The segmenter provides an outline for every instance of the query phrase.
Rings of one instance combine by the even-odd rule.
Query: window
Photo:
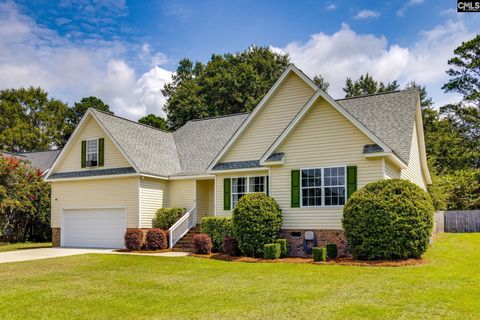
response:
[[[302,207],[331,206],[345,205],[346,180],[345,173],[345,167],[332,167],[330,168],[321,168],[305,169],[301,170],[301,185]]]
[[[90,140],[87,140],[86,143],[86,161],[93,161],[97,162],[98,160],[98,139],[94,139]]]
[[[235,208],[238,202],[244,195],[249,193],[260,192],[265,193],[266,186],[265,185],[265,176],[258,176],[254,177],[245,178],[247,177],[232,178],[231,181],[232,208]]]

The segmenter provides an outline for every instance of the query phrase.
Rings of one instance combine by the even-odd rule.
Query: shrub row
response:
[[[194,244],[195,252],[199,254],[210,254],[212,250],[212,242],[210,237],[206,234],[198,234],[194,236],[193,241],[194,239]]]
[[[154,219],[153,223],[155,228],[159,228],[164,230],[168,230],[186,211],[186,209],[184,208],[162,208],[157,210],[155,219]]]
[[[278,243],[272,243],[268,244],[265,244],[263,247],[263,253],[264,259],[276,259],[280,258],[281,252],[281,245]]]
[[[168,248],[168,240],[166,231],[161,229],[156,228],[144,230],[136,228],[137,229],[130,229],[126,231],[124,239],[126,248],[131,251],[148,250],[162,250]]]
[[[318,261],[326,261],[327,257],[327,249],[322,247],[313,247],[312,250],[313,260],[317,262]]]
[[[211,238],[214,252],[225,252],[223,245],[225,239],[232,236],[232,219],[228,217],[204,217],[201,221],[200,230],[201,228],[201,233],[207,234]]]

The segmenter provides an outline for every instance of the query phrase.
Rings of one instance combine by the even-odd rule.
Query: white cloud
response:
[[[410,0],[399,9],[396,13],[399,16],[403,16],[408,9],[410,7],[422,4],[424,3],[424,0]]]
[[[110,105],[116,114],[135,120],[146,113],[163,114],[162,107],[165,101],[160,91],[163,86],[171,77],[171,72],[160,67],[168,58],[162,53],[154,52],[148,44],[144,44],[139,50],[138,55],[149,69],[143,74],[137,74],[134,68],[125,61],[130,45],[117,41],[90,40],[80,44],[70,41],[68,37],[61,37],[55,32],[39,25],[31,18],[19,12],[18,7],[10,2],[0,3],[0,75],[0,88],[14,88],[30,86],[39,86],[45,89],[50,95],[72,104],[83,97],[93,95],[98,97]]]
[[[288,53],[292,61],[312,78],[316,74],[322,74],[330,84],[329,93],[336,98],[345,96],[342,90],[346,77],[357,78],[362,74],[369,72],[377,79],[386,82],[397,80],[404,86],[408,81],[413,80],[425,85],[437,104],[440,105],[458,100],[459,96],[451,94],[445,95],[440,87],[447,81],[448,77],[445,72],[448,68],[447,61],[452,57],[454,49],[463,41],[473,38],[476,33],[469,31],[463,20],[451,20],[430,30],[420,32],[418,41],[409,47],[389,43],[384,36],[377,36],[370,34],[359,34],[350,29],[348,25],[343,24],[340,30],[331,35],[323,33],[313,34],[308,41],[303,43],[293,42],[282,48],[275,48],[275,50]]]
[[[332,3],[330,4],[329,4],[324,8],[328,11],[332,11],[336,9],[336,5]]]
[[[355,17],[355,19],[362,19],[377,18],[381,15],[380,14],[378,11],[370,10],[360,10]]]

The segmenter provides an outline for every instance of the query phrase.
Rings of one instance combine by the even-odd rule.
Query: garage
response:
[[[68,247],[85,247],[108,248],[124,248],[124,236],[126,228],[126,210],[123,208],[100,208],[98,209],[65,209],[62,211],[61,242],[61,246]]]

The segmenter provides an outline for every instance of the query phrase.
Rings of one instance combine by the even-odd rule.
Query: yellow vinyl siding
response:
[[[166,203],[167,191],[167,181],[158,179],[148,178],[140,178],[140,228],[152,228],[152,222],[158,209],[163,208]]]
[[[343,213],[343,207],[291,208],[291,170],[320,167],[335,166],[357,166],[357,183],[359,188],[370,182],[382,179],[382,159],[366,159],[363,154],[363,145],[374,143],[348,120],[325,101],[321,100],[316,103],[276,151],[285,153],[285,164],[281,166],[275,166],[271,168],[270,183],[270,194],[279,204],[282,210],[283,218],[283,229],[342,229],[341,220]]]
[[[238,172],[232,173],[228,173],[216,174],[216,216],[231,216],[232,210],[224,210],[224,194],[223,196],[224,188],[224,179],[227,178],[248,177],[257,176],[268,176],[268,169],[263,169],[265,170],[253,171]]]
[[[419,150],[418,137],[416,127],[416,123],[413,127],[413,131],[412,138],[410,153],[409,163],[407,168],[402,170],[401,174],[401,178],[409,180],[415,183],[421,187],[426,190],[426,183],[424,179],[421,166]]]
[[[167,203],[167,207],[177,207],[189,209],[193,207],[194,205],[195,181],[196,180],[191,179],[187,180],[170,180],[168,184]]]
[[[139,182],[138,177],[127,177],[123,178],[119,178],[91,180],[63,181],[55,181],[51,183],[51,197],[52,201],[51,214],[51,223],[52,227],[61,227],[61,217],[62,209],[90,209],[99,208],[126,207],[127,213],[127,228],[133,228],[138,227],[138,216]]]
[[[314,90],[299,77],[295,74],[290,74],[284,81],[270,99],[252,121],[249,126],[233,145],[231,148],[221,160],[221,162],[253,160],[259,160],[274,141],[314,93]]]
[[[69,148],[61,160],[54,172],[64,172],[84,170],[92,170],[92,168],[81,168],[81,141],[96,138],[104,138],[104,166],[97,168],[102,169],[126,167],[131,167],[130,163],[125,158],[112,141],[93,117],[89,115],[80,131],[70,144]]]
[[[196,197],[197,217],[197,221],[201,222],[200,221],[202,217],[209,216],[214,216],[213,202],[213,198],[214,190],[213,192],[214,184],[214,180],[197,180],[196,185]]]
[[[387,179],[391,179],[400,178],[401,176],[401,169],[399,168],[394,164],[386,160],[385,161],[385,178]]]

